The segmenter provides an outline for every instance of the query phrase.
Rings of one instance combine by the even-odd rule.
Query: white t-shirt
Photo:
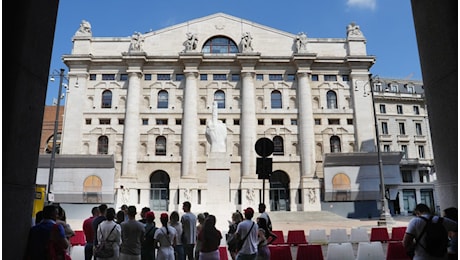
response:
[[[250,232],[245,241],[239,253],[246,254],[253,254],[257,253],[258,237],[258,231],[259,227],[258,226],[254,221],[250,220],[243,220],[243,221],[239,223],[236,232],[240,235],[241,239],[244,239],[248,233],[250,230]],[[251,228],[252,225],[252,230]]]

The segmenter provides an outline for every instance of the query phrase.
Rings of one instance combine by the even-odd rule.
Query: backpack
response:
[[[444,219],[440,216],[435,224],[432,220],[433,216],[428,219],[422,216],[419,217],[425,220],[426,224],[422,232],[418,238],[421,238],[425,232],[424,240],[423,246],[421,243],[421,246],[429,255],[437,257],[442,257],[446,255],[449,241],[448,238],[448,233],[442,223]]]

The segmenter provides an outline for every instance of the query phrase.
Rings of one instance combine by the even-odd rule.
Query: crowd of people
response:
[[[176,210],[169,214],[165,212],[160,214],[161,227],[155,227],[155,213],[147,207],[142,208],[139,221],[136,219],[137,213],[136,207],[123,205],[118,212],[113,208],[103,204],[92,208],[90,217],[83,221],[83,230],[86,241],[84,253],[86,260],[94,259],[137,260],[220,260],[219,248],[223,239],[222,232],[216,228],[216,216],[207,212],[196,214],[191,212],[191,203],[187,201],[182,204],[183,213],[181,217]],[[272,224],[265,205],[261,203],[258,208],[259,216],[254,220],[255,210],[250,207],[244,209],[242,213],[238,210],[232,214],[225,240],[230,255],[233,260],[270,260],[270,251],[268,246],[276,240],[277,236],[272,231]],[[66,221],[65,211],[61,206],[48,205],[36,215],[36,222],[30,231],[26,256],[26,260],[41,259],[70,259],[70,238],[76,234]],[[428,218],[433,215],[426,204],[418,204],[413,212],[418,216],[409,222],[403,242],[408,251],[417,259],[424,259],[427,255],[423,238],[425,222],[419,217]],[[449,241],[448,255],[449,259],[457,259],[457,208],[444,209],[444,219],[435,215],[433,222],[443,220],[442,224],[449,233]],[[112,251],[109,257],[96,257],[94,250],[103,244],[108,245]]]

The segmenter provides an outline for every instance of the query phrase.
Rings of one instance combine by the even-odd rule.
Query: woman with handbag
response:
[[[233,260],[235,260],[238,251],[237,248],[238,241],[235,233],[238,225],[243,219],[242,213],[237,210],[237,211],[232,214],[232,221],[229,225],[229,230],[226,236],[227,247],[230,254]]]
[[[96,257],[97,249],[95,251],[95,259],[113,260],[117,260],[119,259],[121,239],[121,226],[114,221],[116,212],[114,208],[108,208],[106,212],[106,219],[98,225],[97,232],[97,238],[99,242],[98,246],[105,246],[111,248],[113,251],[113,255],[108,257]]]

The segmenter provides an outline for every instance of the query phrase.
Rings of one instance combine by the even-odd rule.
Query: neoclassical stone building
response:
[[[406,208],[402,193],[405,186],[399,171],[403,148],[416,158],[416,145],[425,144],[423,162],[429,174],[433,165],[426,113],[419,82],[406,82],[406,86],[415,86],[420,91],[403,94],[395,90],[392,98],[378,98],[388,96],[385,88],[371,82],[369,70],[377,59],[366,52],[366,39],[357,24],[344,25],[344,38],[310,38],[303,32],[292,34],[222,13],[219,13],[158,30],[144,33],[135,32],[131,37],[98,37],[92,35],[90,24],[84,20],[74,37],[72,53],[62,57],[69,70],[69,80],[61,144],[61,155],[113,154],[115,159],[115,182],[98,184],[114,186],[114,203],[148,206],[157,211],[180,210],[183,201],[190,200],[195,212],[220,210],[227,218],[233,210],[257,205],[263,198],[270,211],[322,211],[322,203],[348,203],[344,211],[362,202],[362,198],[344,197],[342,187],[348,187],[348,192],[363,189],[370,191],[365,207],[375,215],[379,191],[379,178],[375,153],[376,149],[373,103],[370,86],[377,86],[375,103],[378,110],[384,104],[395,104],[394,109],[399,109],[399,97],[404,96],[404,110],[419,106],[419,115],[397,114],[399,119],[390,116],[393,107],[387,106],[388,118],[377,110],[380,125],[387,121],[389,127],[404,121],[423,129],[418,139],[411,132],[399,135],[390,128],[381,138],[385,178],[395,179],[387,189],[401,193],[397,200],[402,212]],[[261,137],[273,140],[272,173],[269,180],[258,180],[255,144]],[[342,154],[370,158],[362,165],[343,165],[336,172],[325,163],[327,156]],[[206,131],[212,128],[213,114],[225,127],[226,132],[218,132],[224,143],[215,149]],[[420,190],[431,190],[432,206],[435,202],[432,183],[421,183],[418,187],[411,186],[414,195],[420,195]],[[349,185],[361,176],[355,172],[366,174],[371,181],[357,185]],[[418,175],[419,161],[412,161],[410,168],[412,176]],[[335,167],[337,163],[334,158],[329,165]],[[96,170],[89,177],[98,177]]]

